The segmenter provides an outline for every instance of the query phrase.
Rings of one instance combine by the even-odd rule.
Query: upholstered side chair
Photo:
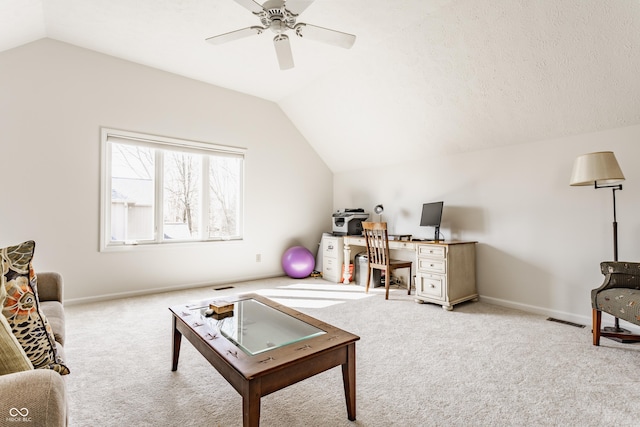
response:
[[[622,262],[601,262],[601,272],[605,276],[604,283],[598,288],[592,290],[591,295],[592,303],[593,345],[598,346],[600,342],[600,337],[606,337],[615,338],[629,342],[640,341],[640,335],[625,333],[617,331],[601,331],[601,317],[603,312],[636,325],[640,325],[640,263]]]

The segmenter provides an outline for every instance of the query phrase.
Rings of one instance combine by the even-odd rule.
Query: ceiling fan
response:
[[[289,39],[285,32],[292,29],[298,37],[310,39],[349,49],[354,43],[357,36],[354,35],[296,21],[299,16],[314,0],[268,0],[262,5],[253,0],[233,0],[250,11],[260,19],[262,26],[253,26],[206,38],[207,42],[217,45],[254,35],[258,35],[269,29],[276,34],[273,40],[279,65],[281,70],[293,68],[294,63]]]

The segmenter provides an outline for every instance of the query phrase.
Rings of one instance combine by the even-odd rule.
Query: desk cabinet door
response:
[[[441,275],[426,274],[420,273],[416,276],[416,294],[419,296],[424,296],[433,299],[445,300],[446,290],[446,277]]]

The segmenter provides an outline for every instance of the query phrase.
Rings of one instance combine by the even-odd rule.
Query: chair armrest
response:
[[[628,262],[617,262],[607,261],[600,264],[602,274],[605,276],[603,284],[598,288],[591,291],[592,303],[592,308],[597,308],[596,297],[598,293],[606,289],[617,288],[640,289],[640,263]]]
[[[36,369],[20,372],[0,376],[0,412],[3,417],[13,417],[22,419],[24,414],[30,421],[29,425],[53,427],[66,426],[67,422],[67,404],[65,386],[65,381],[57,372],[47,369]],[[25,423],[16,421],[16,425]]]
[[[59,273],[51,272],[39,272],[37,275],[37,287],[38,297],[40,301],[58,301],[62,304],[63,298],[63,278]]]

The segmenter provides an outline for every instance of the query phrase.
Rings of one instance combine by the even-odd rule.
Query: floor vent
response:
[[[217,291],[229,289],[233,289],[235,287],[233,286],[223,286],[225,287],[214,288],[215,291]]]
[[[563,324],[580,328],[585,328],[585,325],[583,325],[571,322],[553,318],[550,317],[546,319],[546,320]]]

